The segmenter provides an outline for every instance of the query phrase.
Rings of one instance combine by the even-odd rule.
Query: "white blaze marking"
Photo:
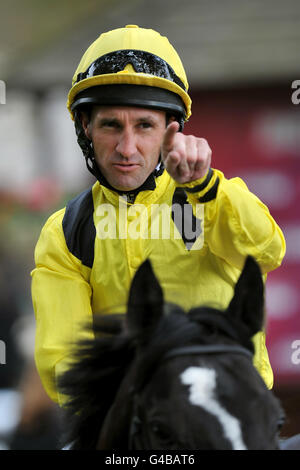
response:
[[[182,383],[186,385],[190,385],[190,390],[189,399],[192,405],[200,406],[213,415],[218,419],[222,427],[225,436],[231,443],[234,450],[247,450],[243,440],[240,423],[238,419],[228,413],[215,398],[216,380],[216,372],[212,369],[197,367],[188,367],[180,376]]]

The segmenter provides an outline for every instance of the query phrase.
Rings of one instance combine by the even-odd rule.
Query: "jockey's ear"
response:
[[[163,314],[163,306],[164,302],[162,289],[153,271],[150,261],[146,260],[138,269],[132,281],[129,295],[127,317],[127,326],[129,334],[136,339],[139,344],[145,344],[152,335],[153,330]]]
[[[178,121],[180,126],[179,131],[182,132],[184,127],[184,120],[181,118],[180,117],[176,118],[174,115],[167,112],[166,115],[166,128],[171,122]]]
[[[171,122],[176,121],[176,117],[173,115],[169,113],[166,113],[166,126],[168,126]]]
[[[87,105],[82,105],[78,111],[77,111],[79,119],[86,136],[90,141],[91,139],[90,131],[89,129],[92,119],[94,111],[96,107],[95,105],[89,104],[85,104]]]
[[[80,114],[80,122],[81,120],[82,127],[87,138],[91,140],[90,127],[90,115],[88,112],[84,111],[83,110]]]
[[[258,264],[253,257],[249,256],[246,259],[244,267],[235,287],[234,294],[227,311],[229,315],[230,315],[241,321],[249,330],[249,336],[251,337],[263,328],[264,318],[264,285],[260,268]]]

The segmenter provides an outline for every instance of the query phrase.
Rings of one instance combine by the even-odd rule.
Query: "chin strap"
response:
[[[91,140],[86,137],[81,121],[80,116],[80,111],[75,111],[74,114],[75,129],[77,137],[77,141],[82,151],[86,161],[86,165],[89,172],[91,173],[98,179],[101,175],[100,171],[97,165],[94,157],[94,153]]]

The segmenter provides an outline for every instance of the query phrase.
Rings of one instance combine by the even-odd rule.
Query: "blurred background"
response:
[[[267,314],[267,343],[275,378],[274,392],[281,400],[287,417],[283,432],[286,437],[300,432],[300,209],[300,106],[292,103],[292,83],[300,78],[300,2],[296,0],[224,0],[163,0],[102,0],[68,1],[9,0],[1,6],[0,29],[0,243],[0,333],[2,360],[0,364],[0,449],[53,449],[59,446],[58,437],[61,424],[58,411],[43,392],[33,361],[34,335],[34,319],[30,294],[30,272],[34,266],[34,248],[43,224],[51,213],[65,205],[66,201],[92,183],[76,140],[73,125],[66,108],[67,95],[73,74],[84,51],[101,32],[131,24],[152,28],[167,36],[181,57],[189,80],[194,113],[185,128],[185,133],[194,133],[207,139],[213,151],[213,166],[223,171],[226,177],[240,176],[268,207],[286,236],[287,252],[282,267],[268,276],[266,296]]]

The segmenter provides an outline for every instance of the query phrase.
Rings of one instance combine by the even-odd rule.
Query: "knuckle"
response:
[[[198,139],[199,141],[199,146],[204,149],[206,149],[210,151],[211,151],[210,147],[207,140],[204,138],[200,138]]]
[[[188,165],[190,166],[194,166],[198,160],[197,155],[198,154],[192,154],[194,155],[189,155],[186,160]]]

